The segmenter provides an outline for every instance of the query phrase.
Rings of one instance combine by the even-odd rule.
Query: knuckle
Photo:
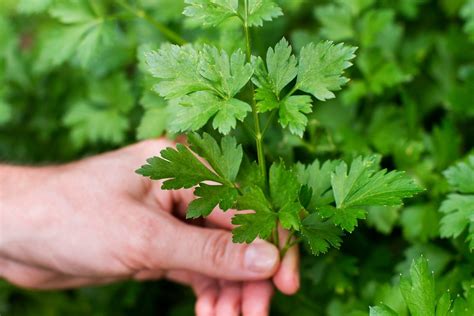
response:
[[[139,152],[145,160],[153,156],[156,156],[160,151],[161,150],[167,147],[173,147],[176,145],[173,142],[164,138],[159,138],[161,139],[152,139],[144,140],[136,144],[133,148],[137,148]]]
[[[206,260],[208,260],[212,266],[217,267],[221,267],[226,263],[229,252],[229,237],[227,233],[222,231],[212,233],[206,241],[204,245],[204,249],[202,253],[204,254]]]

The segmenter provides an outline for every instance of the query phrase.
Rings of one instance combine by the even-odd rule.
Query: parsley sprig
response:
[[[291,46],[284,37],[273,47],[268,48],[265,58],[253,55],[250,29],[279,16],[283,13],[276,3],[270,0],[188,0],[183,14],[205,26],[216,26],[233,17],[242,23],[245,52],[238,50],[230,53],[208,44],[162,45],[160,49],[146,52],[145,57],[148,71],[157,81],[153,89],[169,103],[173,109],[171,131],[188,133],[189,146],[179,144],[174,148],[165,148],[159,157],[152,157],[136,172],[154,180],[164,180],[162,188],[168,190],[194,187],[195,200],[189,204],[187,218],[207,217],[217,206],[224,211],[233,208],[239,211],[232,220],[234,242],[251,242],[257,238],[267,239],[280,247],[282,256],[296,243],[305,240],[313,254],[325,253],[331,247],[339,248],[344,231],[352,232],[360,219],[366,219],[368,206],[385,206],[401,205],[402,199],[410,197],[421,191],[420,187],[403,172],[379,170],[380,156],[355,157],[349,165],[342,160],[320,162],[316,159],[312,165],[288,164],[281,160],[273,162],[269,169],[264,149],[265,134],[276,117],[280,127],[303,139],[308,122],[307,114],[312,113],[314,100],[323,101],[335,98],[335,92],[350,80],[344,75],[355,56],[356,48],[342,43],[337,44],[330,41],[306,44],[300,51],[299,56],[294,55]],[[249,154],[230,133],[242,125],[251,111],[257,163],[250,162]],[[206,133],[198,134],[208,123],[221,134],[220,141]],[[290,231],[288,239],[280,246],[278,232],[280,227]],[[260,115],[270,112],[262,130]]]

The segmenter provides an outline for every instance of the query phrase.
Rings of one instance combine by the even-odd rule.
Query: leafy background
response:
[[[474,247],[474,79],[474,0],[340,0],[332,1],[278,0],[285,15],[253,32],[255,52],[263,56],[268,46],[274,46],[283,34],[297,50],[309,42],[324,39],[344,42],[359,47],[353,67],[349,70],[350,83],[334,100],[316,103],[303,140],[272,126],[266,140],[266,150],[272,158],[308,162],[314,159],[351,158],[358,154],[381,153],[383,167],[405,170],[427,190],[401,208],[370,208],[367,221],[345,238],[342,248],[318,257],[302,255],[302,290],[291,298],[278,294],[273,301],[272,315],[368,315],[370,305],[375,315],[392,315],[385,306],[402,315],[429,315],[431,311],[413,309],[409,300],[404,300],[402,292],[439,298],[449,290],[453,297],[460,296],[455,315],[474,315],[474,258],[471,251]],[[214,44],[230,52],[241,45],[242,31],[231,21],[214,28],[203,30],[181,15],[185,4],[178,0],[102,1],[70,0],[3,0],[0,4],[0,160],[8,162],[38,164],[63,162],[126,145],[141,139],[156,137],[164,133],[171,105],[149,90],[154,80],[144,72],[143,52],[167,40],[158,29],[164,24],[189,41]],[[52,292],[26,291],[0,282],[0,314],[6,315],[191,315],[193,308],[193,296],[189,289],[162,281],[143,283],[128,282],[101,287]],[[430,261],[422,261],[412,270],[411,281],[421,280],[417,286],[400,285],[400,274],[408,276],[411,262],[422,254]],[[239,135],[241,143],[251,144],[245,135]],[[434,309],[435,299],[424,304]]]

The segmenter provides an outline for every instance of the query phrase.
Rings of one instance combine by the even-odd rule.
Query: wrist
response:
[[[21,197],[21,194],[38,185],[42,178],[45,178],[47,173],[47,168],[40,168],[24,166],[0,165],[0,197],[1,205],[4,206],[3,202],[10,200],[14,197]]]
[[[12,240],[16,240],[17,235],[26,229],[28,213],[31,209],[36,207],[42,201],[37,201],[34,197],[34,191],[40,190],[44,187],[45,181],[49,176],[49,167],[39,167],[41,168],[20,166],[0,165],[0,255],[8,253],[8,246]]]

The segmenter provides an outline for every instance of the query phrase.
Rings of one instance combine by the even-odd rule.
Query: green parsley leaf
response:
[[[188,138],[192,151],[187,147],[181,144],[177,145],[176,149],[170,148],[161,151],[161,157],[154,157],[147,160],[147,164],[138,169],[137,173],[149,177],[154,180],[167,179],[162,185],[162,189],[173,189],[188,188],[198,185],[194,191],[194,196],[199,197],[190,203],[187,213],[187,218],[196,218],[202,216],[208,216],[217,205],[224,211],[230,208],[236,203],[238,191],[234,183],[240,168],[243,154],[241,146],[237,146],[235,138],[223,137],[219,146],[215,139],[208,134],[199,135],[194,133],[189,135]],[[207,167],[196,157],[194,153],[205,159],[213,170]],[[216,182],[221,184],[212,184],[202,183],[206,181]]]
[[[148,159],[146,165],[144,165],[136,171],[137,173],[154,180],[168,179],[162,183],[162,189],[168,190],[173,189],[190,188],[199,184],[204,181],[209,181],[220,182],[221,180],[216,174],[203,165],[191,151],[185,146],[181,144],[177,144],[176,149],[170,148],[166,148],[160,152],[161,157],[153,157]]]
[[[71,136],[74,146],[78,148],[85,146],[87,144],[102,143],[121,144],[125,139],[125,135],[130,126],[127,118],[119,112],[114,109],[103,109],[94,105],[87,101],[80,101],[73,104],[70,109],[63,118],[63,124],[71,130]]]
[[[273,92],[278,96],[284,87],[285,87],[296,77],[298,70],[296,57],[292,53],[292,49],[286,39],[282,38],[276,45],[274,49],[270,47],[267,52],[266,59],[266,63],[268,71],[269,84],[272,88]]]
[[[300,182],[309,186],[312,190],[312,194],[308,209],[313,210],[317,208],[318,206],[327,205],[334,201],[334,197],[331,188],[331,175],[338,164],[340,164],[340,161],[334,161],[328,160],[321,164],[318,159],[313,162],[313,163],[307,166],[300,163],[296,165],[297,174]]]
[[[170,110],[172,118],[168,129],[174,133],[185,131],[195,131],[201,129],[219,110],[220,102],[221,102],[219,98],[213,94],[206,91],[200,91],[183,97],[179,99],[173,99],[170,103]]]
[[[185,0],[185,4],[187,5],[184,10],[183,14],[189,17],[196,22],[203,25],[208,26],[216,26],[224,21],[229,18],[238,15],[239,0]]]
[[[291,170],[286,168],[283,163],[275,163],[270,167],[269,178],[270,194],[274,205],[278,208],[282,208],[285,204],[293,202],[297,200],[299,196],[299,191],[301,186],[297,178],[295,173]]]
[[[446,178],[453,189],[454,190],[463,193],[474,193],[474,154],[468,158],[466,162],[461,162],[452,167],[448,169],[443,173]]]
[[[296,57],[292,53],[291,47],[285,38],[282,38],[273,50],[270,46],[267,52],[266,59],[266,68],[261,58],[255,59],[253,62],[256,68],[255,77],[252,79],[258,88],[256,92],[256,99],[261,102],[257,104],[261,113],[277,107],[279,105],[268,105],[269,100],[274,100],[277,104],[280,97],[280,92],[296,77],[298,70]]]
[[[361,207],[372,205],[381,205],[388,206],[401,205],[403,198],[411,197],[417,193],[421,192],[419,186],[415,184],[413,180],[402,172],[396,171],[392,171],[388,173],[384,170],[377,171],[378,167],[378,156],[371,156],[366,158],[358,157],[352,163],[348,174],[347,163],[342,162],[336,167],[331,179],[331,183],[337,208],[329,207],[331,206],[320,208],[321,214],[325,217],[331,217],[335,223],[339,225],[347,231],[351,232],[357,224],[357,219],[365,219],[367,210]]]
[[[102,12],[98,10],[93,10],[89,4],[85,1],[64,0],[66,1],[55,2],[49,10],[50,15],[59,21],[63,25],[53,28],[45,35],[37,65],[42,70],[57,66],[74,56],[78,59],[79,63],[82,67],[86,67],[90,65],[97,53],[109,46],[116,40],[118,35],[117,30],[116,23],[111,20],[106,19]]]
[[[280,124],[284,127],[289,127],[290,132],[301,137],[302,137],[307,125],[308,120],[305,114],[312,113],[311,101],[311,97],[306,95],[298,95],[296,96],[290,96],[284,99],[281,105],[279,112],[279,120]]]
[[[250,161],[245,155],[242,163],[237,178],[237,183],[242,187],[246,187],[256,185],[262,189],[266,188],[265,187],[265,180],[261,173],[261,170],[256,161]]]
[[[269,48],[267,52],[266,61],[266,67],[260,58],[254,59],[253,63],[256,68],[253,80],[257,87],[256,94],[257,106],[258,112],[264,112],[279,108],[279,122],[284,127],[289,126],[290,132],[301,137],[303,134],[308,120],[305,114],[311,113],[311,97],[302,95],[296,96],[290,96],[280,99],[280,93],[296,76],[298,71],[296,57],[291,54],[291,47],[284,37],[273,49]]]
[[[258,237],[265,239],[271,235],[273,229],[276,227],[277,213],[273,212],[270,204],[266,198],[261,188],[255,186],[251,186],[244,191],[242,196],[239,196],[237,202],[237,208],[240,210],[252,210],[255,212],[243,214],[239,213],[232,218],[232,224],[239,226],[232,230],[233,235],[233,241],[239,243],[245,242],[250,243]]]
[[[256,89],[255,94],[255,99],[257,102],[257,108],[258,112],[262,113],[273,110],[279,108],[281,103],[280,102],[278,98],[271,89],[270,89],[266,87],[261,87]]]
[[[205,132],[202,137],[196,133],[188,134],[188,138],[192,150],[197,153],[207,161],[216,172],[219,175],[223,178],[231,182],[234,182],[239,171],[243,155],[242,146],[237,144],[235,138],[231,137],[223,137],[221,141],[221,146],[219,146],[215,139]]]
[[[70,58],[75,52],[80,41],[89,28],[89,25],[78,24],[80,25],[76,25],[52,29],[45,36],[45,40],[40,44],[42,45],[38,59],[37,68],[41,70],[52,68],[60,65]]]
[[[385,89],[398,85],[408,80],[409,76],[402,70],[397,62],[386,58],[382,52],[378,50],[366,50],[360,52],[358,56],[358,67],[361,71],[368,82],[366,82],[366,87],[376,95],[382,94]]]
[[[252,65],[246,62],[245,54],[240,50],[235,51],[230,57],[224,50],[220,51],[215,47],[209,46],[205,46],[202,52],[203,57],[202,62],[200,65],[200,73],[202,77],[212,82],[213,82],[213,87],[218,91],[219,95],[223,95],[227,98],[230,98],[236,95],[247,83],[250,79],[253,73],[253,69]]]
[[[341,86],[350,80],[343,76],[343,72],[353,64],[349,61],[355,58],[356,47],[345,46],[341,43],[336,45],[331,41],[324,41],[315,45],[311,43],[303,47],[300,53],[297,82],[296,86],[298,89],[311,94],[322,101],[336,97],[333,92],[341,89]]]
[[[88,88],[87,97],[78,101],[73,103],[68,111],[63,118],[63,123],[70,129],[73,142],[75,146],[79,148],[88,144],[101,143],[105,143],[118,144],[124,142],[129,126],[128,115],[134,105],[134,99],[129,82],[123,74],[121,73],[109,77],[105,80],[97,81],[91,81]]]
[[[211,90],[212,86],[200,74],[200,70],[199,66],[201,59],[199,52],[191,45],[177,46],[179,45],[163,44],[159,50],[145,53],[146,64],[148,65],[148,70],[152,76],[162,79],[154,88],[159,94],[168,99],[184,96],[192,92],[204,90]]]
[[[299,231],[301,226],[301,220],[299,215],[302,209],[302,205],[298,202],[288,202],[279,210],[278,215],[279,220],[282,227],[289,230],[294,230]]]
[[[400,289],[406,303],[412,315],[435,315],[435,310],[436,302],[434,278],[430,270],[429,271],[428,261],[423,257],[421,257],[413,262],[410,269],[410,278],[406,277],[402,277],[400,281]]]
[[[289,127],[290,132],[301,137],[305,131],[308,120],[305,114],[312,113],[312,101],[310,96],[304,95],[292,95],[297,89],[311,94],[323,101],[334,96],[332,92],[339,89],[347,80],[342,74],[344,70],[352,65],[349,61],[354,57],[355,48],[343,46],[342,44],[334,45],[330,42],[322,42],[316,45],[311,43],[302,49],[300,57],[300,63],[298,67],[296,58],[291,52],[291,47],[284,38],[274,48],[267,51],[266,64],[259,58],[254,58],[255,75],[252,80],[258,88],[256,92],[257,108],[259,112],[263,112],[279,109],[279,122],[284,127]],[[298,75],[296,85],[287,96],[281,99],[280,92]]]
[[[264,21],[270,21],[275,18],[284,15],[281,9],[274,1],[268,0],[243,0],[248,2],[248,6],[247,10],[248,10],[247,22],[249,26],[262,26]]]
[[[232,207],[236,201],[238,193],[236,189],[234,188],[222,185],[209,185],[202,183],[194,190],[194,195],[200,198],[194,200],[190,203],[186,214],[186,218],[195,218],[208,216],[214,209],[218,204],[221,210],[225,211]]]
[[[170,129],[175,132],[179,132],[188,130],[193,131],[200,129],[214,116],[212,126],[224,135],[229,133],[231,129],[236,127],[237,120],[243,121],[247,114],[251,109],[250,105],[244,102],[234,98],[227,100],[223,100],[213,94],[206,91],[200,91],[186,96],[177,101],[180,103],[172,107],[177,111],[173,114],[175,118],[170,124]]]
[[[401,205],[403,198],[411,197],[423,190],[409,177],[404,172],[396,171],[392,171],[388,173],[385,169],[377,171],[378,167],[378,156],[370,156],[365,158],[359,157],[352,162],[349,172],[347,164],[343,161],[337,166],[331,180],[336,204],[337,208],[365,206],[370,205],[386,205],[388,206]]]
[[[158,137],[162,135],[165,131],[169,116],[168,113],[168,109],[165,107],[157,107],[155,108],[147,109],[143,115],[140,122],[139,126],[137,128],[137,139],[141,140],[146,139],[150,139]]]
[[[451,303],[450,293],[444,293],[439,299],[436,308],[436,316],[448,316],[450,311]]]
[[[463,231],[468,228],[468,238],[470,250],[474,249],[474,162],[474,155],[470,155],[465,162],[461,162],[451,167],[444,172],[446,178],[451,187],[456,193],[449,194],[447,199],[441,205],[440,210],[444,215],[440,222],[441,225],[440,230],[441,237],[451,237],[456,238],[463,233]]]
[[[422,255],[418,258],[413,260],[409,272],[410,276],[402,276],[399,285],[400,291],[411,315],[434,315],[438,316],[457,315],[472,315],[474,307],[472,303],[472,297],[474,290],[470,289],[468,290],[465,298],[458,296],[453,305],[450,296],[449,291],[444,293],[437,300],[435,287],[434,272],[430,270],[431,260],[429,261]],[[399,315],[397,314],[384,314],[385,308],[382,304],[374,308],[374,310],[382,311],[382,314],[373,314],[376,315]],[[371,313],[373,308],[371,306]]]
[[[229,18],[234,17],[238,17],[243,20],[249,26],[262,26],[264,21],[270,21],[274,18],[283,15],[281,8],[276,5],[272,0],[245,0],[247,5],[239,5],[239,1],[240,0],[185,0],[186,6],[183,13],[197,23],[206,26],[217,26]],[[242,0],[240,4],[244,4]],[[247,12],[245,12],[245,8],[247,8]]]
[[[352,39],[354,35],[353,19],[349,7],[331,4],[329,5],[320,7],[316,7],[315,11],[315,15],[322,25],[321,34],[326,38],[336,41]]]
[[[357,219],[365,219],[367,211],[364,209],[354,207],[354,208],[350,207],[346,208],[337,208],[330,205],[326,205],[318,208],[319,214],[320,212],[321,217],[326,218],[331,218],[334,223],[342,228],[348,232],[352,232],[357,225]]]
[[[160,50],[147,53],[146,58],[150,73],[155,77],[162,79],[154,88],[158,93],[169,100],[176,99],[179,104],[176,108],[175,119],[171,125],[171,130],[177,132],[189,130],[193,131],[203,127],[214,115],[213,126],[223,134],[227,134],[236,126],[237,120],[242,121],[251,110],[250,105],[233,97],[246,85],[253,73],[253,69],[251,65],[245,62],[245,56],[239,49],[230,56],[224,51],[219,51],[216,47],[205,46],[200,51],[190,45],[180,46],[166,44]]]
[[[251,111],[251,108],[249,104],[235,98],[232,98],[228,100],[218,103],[218,112],[214,118],[212,126],[216,129],[221,133],[225,135],[229,133],[233,129],[236,127],[237,120],[243,121],[247,115],[247,113]]]
[[[137,128],[137,139],[141,140],[146,139],[155,138],[161,136],[164,132],[168,124],[168,121],[170,116],[166,101],[155,93],[150,92],[152,91],[147,91],[140,100],[140,104],[146,109]]]
[[[238,174],[243,154],[241,146],[237,146],[235,139],[230,137],[223,137],[220,148],[214,138],[205,133],[202,137],[197,134],[189,134],[189,141],[191,145],[191,149],[207,161],[214,170],[211,170],[202,163],[189,148],[181,144],[177,145],[176,149],[171,148],[167,148],[161,152],[161,157],[154,157],[147,160],[148,164],[141,167],[137,172],[154,180],[167,179],[162,186],[163,189],[173,189],[188,188],[200,184],[205,181],[213,181],[234,188],[233,182]],[[209,197],[211,188],[207,187],[197,191],[204,198]]]
[[[383,51],[393,51],[396,47],[399,41],[402,30],[399,25],[396,24],[395,17],[396,11],[389,9],[380,9],[376,10],[370,10],[365,14],[362,17],[359,22],[360,24],[360,42],[362,47],[375,47],[379,48]]]
[[[445,214],[439,223],[441,224],[440,231],[441,237],[450,237],[457,238],[468,226],[469,230],[468,242],[470,241],[469,248],[474,250],[474,195],[470,195],[450,194],[446,200],[441,204],[440,211]]]
[[[291,229],[299,230],[300,224],[300,219],[299,214],[302,209],[302,207],[298,200],[299,200],[299,194],[301,186],[294,171],[286,168],[283,163],[275,163],[270,167],[269,177],[270,195],[274,206],[279,209],[278,215],[283,227],[287,229],[293,228]]]
[[[311,214],[303,220],[301,230],[302,235],[307,242],[311,250],[314,255],[318,255],[321,253],[326,253],[331,246],[337,248],[339,248],[342,241],[340,235],[341,237],[341,231],[335,224],[330,221],[322,221],[317,214]]]

